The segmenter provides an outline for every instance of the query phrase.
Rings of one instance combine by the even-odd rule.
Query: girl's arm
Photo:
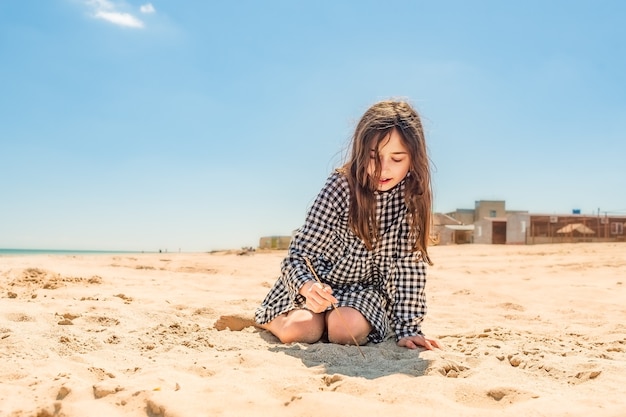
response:
[[[419,258],[419,254],[414,252],[409,252],[403,256],[396,259],[391,271],[392,297],[393,302],[392,311],[392,329],[395,333],[396,337],[396,341],[406,337],[421,335],[421,324],[426,313],[426,299],[425,294],[426,272],[426,265],[424,261]]]
[[[298,294],[304,284],[315,279],[314,278],[304,260],[305,257],[309,258],[315,269],[317,260],[326,250],[328,246],[332,241],[332,236],[345,212],[349,196],[347,183],[341,174],[333,173],[329,178],[312,205],[307,214],[305,222],[295,233],[291,241],[287,256],[283,261],[281,267],[282,273],[281,278],[287,287],[294,295]]]
[[[427,338],[421,331],[421,324],[426,311],[425,285],[426,281],[426,264],[417,253],[411,253],[397,260],[392,281],[395,290],[393,299],[394,303],[392,313],[393,317],[392,324],[398,346],[414,349],[421,346],[429,350],[441,347],[437,340]]]

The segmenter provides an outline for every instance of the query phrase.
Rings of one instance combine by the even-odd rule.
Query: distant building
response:
[[[259,249],[267,249],[284,250],[288,249],[289,245],[291,241],[291,236],[272,236],[268,237],[261,237],[259,243]]]
[[[474,224],[464,224],[460,221],[446,214],[438,213],[433,214],[433,229],[431,232],[433,243],[437,245],[463,244],[472,242],[472,233],[474,229]]]
[[[577,242],[625,242],[626,215],[586,215],[580,214],[580,210],[573,210],[572,214],[532,214],[527,211],[514,210],[506,210],[504,201],[481,200],[475,202],[475,209],[460,209],[444,215],[435,214],[433,224],[433,234],[439,236],[439,244],[462,243],[493,244],[531,244]],[[462,230],[469,235],[459,239],[454,233],[451,237],[446,230]],[[445,222],[441,216],[458,221],[457,225]],[[472,225],[472,231],[464,230],[464,228]]]
[[[515,224],[525,220],[527,225],[526,244],[575,242],[625,242],[624,230],[626,226],[626,216],[612,215],[598,215],[564,214],[557,215],[543,214],[532,214],[527,220],[511,219]]]
[[[474,209],[457,209],[455,212],[446,213],[447,216],[452,218],[458,221],[462,224],[467,225],[473,224],[476,219],[475,218],[476,214]]]
[[[507,220],[508,216],[521,213],[528,213],[524,211],[510,211],[506,210],[505,201],[501,200],[476,200],[474,209],[457,209],[455,212],[447,213],[448,216],[461,221],[464,227],[472,227],[465,230],[466,235],[463,243],[494,244],[503,244],[507,243]]]

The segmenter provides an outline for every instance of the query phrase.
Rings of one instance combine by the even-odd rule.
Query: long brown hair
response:
[[[378,222],[375,215],[376,203],[375,193],[379,179],[368,175],[368,168],[371,158],[371,149],[378,149],[380,145],[394,129],[398,131],[410,155],[410,167],[405,183],[405,200],[410,230],[409,234],[414,241],[413,251],[420,251],[423,259],[428,263],[432,264],[427,251],[430,235],[432,195],[429,161],[426,150],[425,138],[420,117],[411,105],[404,101],[387,100],[379,102],[370,107],[361,118],[355,130],[349,159],[339,171],[346,175],[351,191],[351,198],[348,222],[351,228],[364,242],[368,249],[372,250],[378,238]],[[380,175],[380,161],[375,157],[375,174]]]

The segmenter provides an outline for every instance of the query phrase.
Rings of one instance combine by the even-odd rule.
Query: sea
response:
[[[116,251],[94,250],[70,250],[48,249],[18,249],[0,248],[0,256],[9,255],[96,255],[100,254],[104,255],[109,254],[128,254],[147,253],[149,252],[137,251]]]

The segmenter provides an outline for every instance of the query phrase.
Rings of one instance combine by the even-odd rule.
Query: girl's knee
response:
[[[337,344],[346,345],[356,345],[354,344],[362,345],[366,344],[368,339],[369,331],[353,332],[349,332],[345,329],[336,329],[332,332],[329,328],[328,334],[328,338],[329,342]]]
[[[356,344],[361,345],[367,343],[367,338],[372,328],[368,321],[360,312],[352,308],[345,307],[338,311],[334,311],[329,314],[327,322],[328,334],[328,338],[331,343],[342,344],[348,344],[352,345]]]
[[[299,342],[304,343],[315,343],[320,340],[323,334],[323,327],[312,325],[293,324],[285,326],[276,336],[280,339],[281,342],[286,344]]]
[[[320,340],[323,334],[325,324],[323,315],[316,314],[303,310],[296,310],[275,319],[266,329],[270,331],[283,343],[292,343],[297,342],[310,343],[314,343]]]

